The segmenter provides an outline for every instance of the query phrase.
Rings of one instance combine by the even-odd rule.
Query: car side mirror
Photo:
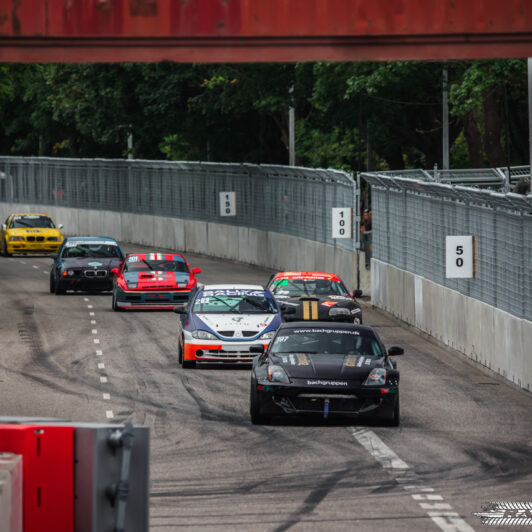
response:
[[[4,223],[3,222],[1,226],[2,230],[6,230],[7,229],[7,225]]]
[[[265,346],[261,344],[259,345],[254,345],[250,346],[250,349],[249,349],[251,353],[261,354],[265,352]]]
[[[401,347],[395,346],[391,346],[388,350],[388,355],[392,356],[396,356],[404,354],[404,349]]]
[[[202,272],[201,268],[198,268],[196,267],[192,269],[192,271],[193,275],[194,275],[198,274]]]
[[[356,298],[360,298],[361,297],[363,293],[362,290],[356,289],[358,290],[354,290],[352,294],[352,297]]]
[[[110,271],[111,274],[116,276],[117,275],[119,274],[119,268],[112,268]]]
[[[60,230],[64,227],[63,224],[59,224],[58,227],[59,231]]]
[[[186,314],[186,305],[184,304],[179,304],[175,306],[174,305],[173,312],[180,314]]]
[[[57,259],[58,255],[59,254],[55,253],[50,255],[54,260]]]

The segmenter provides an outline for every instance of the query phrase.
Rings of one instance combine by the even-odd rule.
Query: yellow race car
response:
[[[56,253],[60,247],[64,239],[59,230],[63,227],[61,223],[58,227],[51,218],[45,214],[29,213],[17,213],[9,215],[1,226],[0,233],[1,244],[0,244],[3,255],[8,256],[19,253]]]

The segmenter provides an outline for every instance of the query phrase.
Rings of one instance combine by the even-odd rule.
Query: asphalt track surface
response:
[[[397,358],[401,376],[401,427],[390,428],[353,420],[278,420],[269,426],[252,426],[249,417],[249,367],[221,366],[183,371],[176,361],[176,314],[158,311],[112,312],[110,295],[74,294],[59,297],[49,293],[50,257],[20,256],[0,259],[0,415],[54,417],[76,421],[123,422],[150,426],[151,440],[150,530],[247,531],[427,531],[517,530],[523,527],[485,527],[473,513],[482,511],[482,504],[491,501],[532,501],[532,394],[521,391],[365,304],[365,323],[375,326],[386,345],[404,346],[405,355]],[[200,282],[237,282],[266,283],[272,271],[188,254],[190,265],[201,267]],[[146,250],[134,245],[123,245],[126,251]]]

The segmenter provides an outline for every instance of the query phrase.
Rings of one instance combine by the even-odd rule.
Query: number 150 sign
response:
[[[446,236],[446,278],[471,278],[475,276],[475,269],[474,264],[475,260],[474,247],[474,236]]]

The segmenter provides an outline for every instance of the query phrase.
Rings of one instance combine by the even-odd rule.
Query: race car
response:
[[[343,323],[319,322],[291,322],[282,324],[266,350],[261,346],[254,346],[251,351],[259,353],[252,366],[250,398],[250,414],[252,424],[268,423],[274,415],[316,415],[326,418],[333,415],[349,416],[355,418],[371,416],[387,425],[398,426],[400,422],[399,401],[399,372],[394,361],[389,357],[403,354],[403,348],[396,346],[390,347],[387,352],[376,332],[368,326]]]
[[[113,284],[112,303],[113,310],[118,311],[126,309],[167,309],[171,310],[179,303],[187,302],[191,293],[198,283],[194,276],[202,272],[200,268],[191,268],[183,256],[176,253],[136,253],[127,255],[120,268],[115,268],[111,272],[114,276]]]
[[[337,275],[331,273],[298,271],[281,272],[271,276],[268,286],[281,307],[285,321],[311,320],[348,322],[362,324],[362,310],[354,298],[362,296],[362,290],[356,290],[352,295]]]
[[[282,321],[280,310],[270,291],[259,285],[235,284],[205,285],[196,291],[187,305],[176,305],[175,312],[179,314],[181,319],[178,323],[178,360],[183,368],[194,368],[197,362],[227,362],[234,363],[241,362],[250,363],[255,355],[249,349],[258,345],[263,348],[267,345]]]
[[[46,214],[26,213],[17,213],[9,215],[1,226],[0,233],[0,237],[2,249],[2,254],[7,257],[13,254],[30,253],[44,253],[48,254],[57,252],[63,241],[63,237],[60,232],[63,225],[56,226],[53,220]]]
[[[115,239],[107,237],[85,236],[81,237],[66,237],[58,253],[55,255],[50,274],[50,292],[59,295],[65,294],[67,290],[82,291],[92,291],[96,292],[112,290],[113,286],[112,269],[119,267],[124,258],[124,254]]]

